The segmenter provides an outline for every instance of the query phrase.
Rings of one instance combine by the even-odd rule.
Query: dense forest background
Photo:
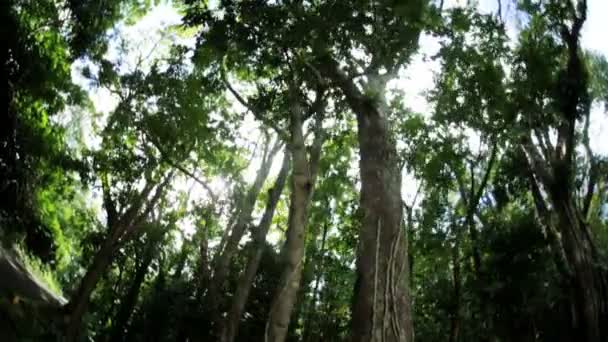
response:
[[[0,341],[400,341],[608,341],[608,51],[603,0],[498,0],[494,1],[394,0],[182,0],[2,0],[2,83],[4,107],[0,127]]]

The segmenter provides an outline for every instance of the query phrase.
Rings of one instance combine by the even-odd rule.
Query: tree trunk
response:
[[[150,237],[147,239],[150,239],[147,244],[142,261],[138,266],[130,288],[129,289],[127,294],[121,302],[120,308],[113,322],[113,326],[109,341],[120,341],[124,340],[124,332],[133,311],[137,303],[139,293],[149,267],[153,260],[155,250],[157,246],[156,240]]]
[[[110,228],[109,234],[101,247],[95,255],[92,263],[81,281],[78,289],[67,307],[69,318],[65,339],[66,342],[72,342],[77,340],[79,335],[82,318],[88,308],[91,295],[100,279],[107,268],[111,263],[113,254],[117,245],[122,241],[128,238],[151,211],[160,198],[164,188],[172,177],[172,173],[170,173],[161,184],[158,185],[152,198],[145,204],[145,200],[154,188],[153,182],[148,182],[130,207],[118,218],[115,209],[104,184],[104,204],[108,217],[108,224]]]
[[[401,225],[402,216],[401,195],[401,176],[398,164],[395,145],[390,136],[387,119],[385,115],[363,101],[352,101],[351,107],[357,112],[360,150],[361,196],[361,208],[364,212],[357,254],[357,278],[353,310],[352,333],[352,341],[413,341],[407,284],[407,250],[405,237]]]
[[[572,197],[573,192],[565,171],[568,167],[563,160],[554,160],[551,168],[546,166],[535,148],[528,140],[524,140],[522,146],[527,155],[530,170],[543,186],[548,196],[548,200],[555,215],[554,225],[557,232],[559,232],[560,244],[568,269],[561,272],[566,274],[571,285],[573,303],[575,307],[573,321],[573,327],[579,332],[581,341],[590,342],[605,341],[608,337],[608,329],[605,323],[608,319],[608,277],[606,271],[600,267],[600,259],[593,240],[592,233]],[[532,181],[532,190],[535,195],[535,202],[545,201],[537,194]],[[537,209],[546,210],[549,206],[542,203],[536,203]],[[550,217],[548,211],[545,216]]]
[[[280,145],[278,143],[271,147],[267,144],[262,163],[254,182],[248,191],[246,196],[243,200],[234,226],[232,229],[223,249],[214,261],[214,271],[212,280],[210,281],[206,299],[211,312],[216,314],[218,320],[221,316],[222,296],[225,281],[229,271],[230,263],[233,257],[238,250],[238,246],[251,220],[251,216],[254,209],[256,201],[270,171],[274,157],[278,151]]]
[[[312,296],[310,304],[307,311],[307,316],[303,328],[303,342],[313,341],[312,336],[311,329],[311,324],[314,317],[316,302],[317,295],[319,288],[321,278],[321,274],[323,274],[323,270],[325,254],[325,246],[327,235],[328,228],[328,224],[326,222],[323,227],[323,231],[319,255],[320,261],[320,265],[315,268],[315,279],[314,286],[312,290]]]
[[[455,244],[452,249],[453,278],[454,293],[453,296],[454,306],[451,314],[450,321],[451,326],[450,331],[449,342],[457,342],[459,338],[460,328],[460,324],[461,316],[460,318],[461,304],[461,286],[460,263],[460,241],[459,232],[457,231],[455,235]]]
[[[580,332],[581,341],[592,342],[606,341],[608,337],[608,328],[606,322],[608,322],[608,279],[605,272],[599,264],[599,258],[593,242],[589,228],[582,218],[576,207],[565,198],[554,198],[554,205],[557,215],[564,251],[572,272],[571,280],[576,310],[573,325]]]
[[[160,296],[153,305],[154,306],[148,308],[145,324],[146,329],[143,340],[152,342],[161,341],[166,341],[165,336],[168,329],[168,322],[170,322],[169,311],[165,305],[160,305],[157,303],[166,303],[171,302],[169,298],[170,294],[167,287],[167,282],[165,270],[162,257],[159,260],[159,270],[153,285],[153,290],[156,295]],[[127,340],[134,340],[131,338]]]
[[[183,271],[185,267],[189,252],[189,247],[190,241],[188,240],[184,240],[181,249],[176,265],[175,270],[172,276],[173,280],[177,281],[178,280],[182,277]]]
[[[350,107],[356,115],[358,124],[358,138],[360,151],[361,207],[363,218],[359,234],[359,243],[357,253],[357,277],[355,288],[351,327],[353,342],[379,342],[383,341],[400,342],[409,342],[413,340],[413,332],[408,287],[408,272],[407,243],[402,221],[401,175],[396,148],[396,144],[391,134],[383,100],[375,101],[362,93],[348,76],[343,73],[336,61],[329,57],[321,61],[320,69],[341,89]]]
[[[295,304],[302,274],[302,265],[305,249],[305,233],[308,216],[308,211],[316,176],[316,171],[324,136],[322,129],[322,118],[320,112],[316,123],[314,140],[310,155],[310,161],[307,157],[302,120],[304,112],[302,107],[298,104],[299,99],[292,92],[290,100],[292,104],[290,125],[291,139],[290,149],[292,156],[292,177],[288,227],[286,241],[281,252],[281,257],[283,261],[283,269],[277,290],[272,302],[266,327],[265,342],[283,342],[286,337],[292,311]],[[295,88],[290,90],[295,93]]]
[[[199,263],[194,277],[198,280],[197,293],[196,298],[203,298],[205,289],[207,289],[210,285],[211,269],[209,261],[209,253],[208,234],[211,223],[213,211],[213,208],[205,208],[206,212],[203,213],[203,217],[205,221],[204,225],[198,228],[199,229],[198,234],[200,239],[199,244]]]
[[[69,315],[69,322],[65,338],[66,342],[77,341],[80,332],[82,317],[88,308],[91,294],[102,276],[104,272],[111,262],[116,240],[108,238],[101,247],[99,251],[95,255],[92,263],[81,282],[79,287],[72,300],[68,305]]]
[[[253,244],[248,259],[245,269],[241,275],[234,294],[230,310],[222,327],[221,336],[221,342],[233,342],[238,334],[238,326],[248,299],[251,288],[258,270],[263,253],[267,234],[272,223],[272,219],[285,184],[289,170],[290,160],[289,154],[286,150],[281,169],[273,187],[269,192],[269,196],[264,214],[255,232]]]

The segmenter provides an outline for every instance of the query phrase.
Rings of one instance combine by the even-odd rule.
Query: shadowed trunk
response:
[[[308,341],[313,341],[313,337],[311,325],[313,320],[315,316],[315,310],[317,295],[319,291],[321,276],[324,270],[323,270],[325,255],[325,246],[327,237],[328,225],[327,223],[323,225],[323,230],[319,255],[321,259],[320,264],[315,270],[315,280],[311,295],[311,300],[307,310],[307,316],[302,329],[304,331],[302,340],[305,342]]]
[[[490,306],[491,300],[486,292],[482,289],[488,281],[486,273],[482,269],[482,263],[478,230],[476,226],[475,218],[480,202],[488,183],[497,158],[498,149],[496,143],[492,143],[491,151],[481,179],[476,187],[475,177],[475,166],[470,163],[470,183],[468,191],[465,188],[464,180],[455,172],[461,198],[466,210],[465,223],[468,229],[469,235],[471,242],[471,251],[473,262],[473,268],[478,285],[478,289],[477,294],[481,303],[482,315],[483,336],[478,337],[483,341],[493,341],[497,339],[493,334],[494,319]],[[460,285],[454,278],[455,290],[458,285],[457,294],[460,294]],[[455,314],[459,315],[459,306]],[[455,263],[454,268],[461,266]],[[454,323],[459,325],[459,319]],[[457,243],[459,243],[459,237],[457,237]],[[460,301],[460,297],[455,300]],[[482,217],[478,214],[478,218]]]
[[[605,341],[608,336],[608,329],[604,322],[608,321],[608,277],[605,270],[600,265],[599,258],[590,229],[582,214],[572,198],[571,183],[563,181],[569,178],[564,169],[563,161],[555,160],[552,168],[545,165],[534,146],[526,139],[522,145],[528,157],[529,166],[535,177],[543,186],[548,195],[545,201],[534,187],[534,179],[532,189],[535,195],[536,206],[541,214],[548,208],[552,208],[541,216],[551,219],[549,224],[554,226],[555,231],[559,233],[557,247],[562,250],[556,254],[559,256],[558,265],[565,261],[565,270],[560,271],[570,283],[575,310],[572,324],[581,337],[580,341],[593,342]],[[550,205],[544,203],[546,200]]]
[[[222,342],[233,342],[238,334],[238,326],[241,318],[262,257],[267,234],[271,225],[275,210],[286,182],[290,166],[290,156],[286,150],[281,169],[273,187],[269,192],[266,208],[262,218],[254,234],[254,239],[252,247],[249,253],[247,264],[241,275],[233,297],[231,306],[222,329],[221,338]]]
[[[70,320],[66,336],[66,342],[76,341],[78,338],[82,317],[87,310],[91,294],[107,268],[111,262],[115,246],[115,241],[111,239],[107,239],[99,250],[95,255],[92,263],[81,282],[78,290],[76,294],[68,305],[70,316]]]
[[[109,341],[120,341],[124,340],[124,334],[130,318],[137,303],[141,287],[145,279],[148,269],[154,258],[154,252],[157,247],[157,243],[156,239],[150,237],[144,252],[143,259],[136,269],[136,272],[131,285],[126,295],[121,302],[121,305],[117,314],[114,320],[113,326]]]
[[[455,238],[455,244],[452,249],[452,263],[453,267],[452,272],[454,294],[453,292],[454,299],[453,297],[454,304],[450,319],[450,331],[449,342],[457,342],[459,338],[461,317],[460,313],[461,309],[461,286],[460,263],[460,240],[459,233],[456,231]]]
[[[571,268],[572,276],[570,280],[573,288],[576,311],[574,319],[574,327],[580,330],[581,341],[595,342],[604,341],[608,338],[608,329],[605,324],[608,320],[608,283],[606,273],[598,263],[599,259],[588,226],[581,217],[575,206],[565,199],[555,199],[555,208],[559,222],[559,226],[565,253]]]

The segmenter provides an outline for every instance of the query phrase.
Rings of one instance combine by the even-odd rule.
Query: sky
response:
[[[111,40],[108,59],[121,61],[121,71],[132,70],[141,56],[162,56],[168,51],[166,42],[175,41],[194,47],[194,39],[185,39],[174,34],[166,34],[167,27],[181,24],[181,17],[169,1],[162,1],[155,8],[134,25],[119,24],[111,33],[115,38]],[[422,35],[420,42],[420,50],[411,63],[389,86],[403,91],[406,105],[416,112],[427,113],[432,109],[423,94],[433,87],[434,76],[439,70],[438,62],[429,61],[428,57],[434,55],[439,47],[438,41],[428,35]],[[588,18],[583,27],[581,40],[584,48],[598,52],[608,57],[608,21],[605,17],[608,12],[608,0],[588,0]],[[117,98],[106,89],[91,86],[90,82],[81,76],[80,71],[87,62],[77,61],[72,68],[74,81],[86,88],[96,109],[101,115],[99,124],[103,124],[103,118],[117,106]],[[591,145],[594,152],[608,156],[608,139],[603,138],[608,132],[608,117],[600,106],[595,106],[591,112],[592,122],[590,131]],[[245,137],[239,144],[251,145],[256,139],[258,125],[249,114],[241,128],[241,136]],[[514,19],[512,5],[504,4],[502,10],[503,16],[512,37],[516,36],[517,23]],[[402,192],[405,200],[410,203],[418,187],[414,179],[405,174]],[[85,143],[91,147],[98,146],[100,141],[95,137],[90,123],[84,123]],[[478,6],[482,12],[496,12],[497,0],[480,0]],[[246,172],[245,179],[252,181],[260,161],[255,158]],[[445,0],[445,8],[465,4],[464,0]],[[121,40],[126,42],[130,48],[128,53],[120,54]],[[222,181],[215,180],[212,184],[213,189],[221,191],[224,185]],[[178,188],[185,190],[192,186],[191,182],[183,181],[178,184]],[[205,197],[204,190],[195,188],[193,197]],[[272,174],[277,174],[281,156],[277,156]],[[235,109],[243,110],[242,106],[235,103]],[[194,228],[189,224],[186,230],[190,231]]]

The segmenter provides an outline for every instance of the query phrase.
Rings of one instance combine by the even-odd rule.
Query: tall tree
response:
[[[108,235],[98,250],[80,283],[76,292],[68,304],[67,309],[69,317],[69,322],[66,332],[66,341],[75,341],[78,337],[81,327],[81,321],[88,308],[91,295],[100,279],[111,262],[113,255],[120,243],[134,234],[141,224],[147,218],[162,195],[165,188],[172,176],[168,174],[158,185],[153,181],[148,181],[142,191],[136,194],[131,205],[118,212],[114,200],[111,196],[107,181],[104,181],[104,204],[107,213]],[[156,187],[153,194],[149,199],[150,193]]]
[[[281,342],[285,340],[291,316],[300,286],[305,248],[305,235],[308,219],[308,213],[316,180],[321,150],[326,136],[323,127],[324,114],[325,109],[323,95],[323,91],[318,91],[316,101],[320,105],[307,111],[301,102],[303,97],[294,84],[290,84],[288,99],[290,107],[290,133],[289,150],[291,154],[292,162],[291,193],[290,200],[288,224],[285,243],[281,251],[281,257],[284,268],[271,305],[266,329],[265,340]],[[311,111],[316,116],[313,130],[314,139],[307,154],[303,130],[304,114]]]
[[[575,149],[581,140],[577,135],[576,123],[579,118],[589,120],[590,103],[588,74],[580,46],[580,33],[587,16],[587,0],[580,0],[574,4],[569,2],[564,8],[557,2],[550,2],[539,10],[548,13],[545,20],[531,25],[528,37],[522,37],[521,48],[517,53],[522,62],[516,73],[515,82],[520,91],[526,83],[534,80],[534,75],[525,74],[536,65],[533,59],[548,53],[537,48],[538,30],[541,26],[555,27],[554,32],[562,41],[553,40],[555,52],[552,58],[561,61],[557,69],[550,71],[554,75],[545,86],[547,93],[540,92],[539,96],[549,99],[550,103],[539,108],[544,115],[553,115],[557,119],[542,123],[533,119],[523,125],[526,129],[521,138],[521,146],[525,153],[534,178],[531,182],[538,182],[546,192],[545,207],[550,207],[555,221],[550,224],[560,235],[562,247],[569,266],[568,271],[576,310],[573,317],[574,326],[578,328],[582,341],[604,341],[608,336],[608,330],[604,323],[608,318],[608,273],[599,265],[599,257],[594,237],[586,218],[588,205],[579,206],[575,187],[576,167]],[[516,110],[527,115],[534,106],[519,105]],[[547,138],[553,128],[557,133],[556,141]],[[588,192],[594,193],[593,178],[590,176]],[[529,102],[535,97],[518,93]],[[531,139],[537,133],[538,146]],[[589,162],[594,162],[591,154]],[[583,196],[593,196],[588,193]]]
[[[285,185],[290,168],[290,156],[286,150],[283,160],[281,168],[273,186],[268,192],[268,197],[264,213],[259,223],[253,232],[253,244],[249,251],[246,265],[239,278],[229,311],[222,326],[220,337],[222,342],[230,342],[234,341],[238,334],[238,326],[260,264],[266,243],[266,237],[271,226],[273,217],[282,192]]]
[[[360,230],[357,262],[357,279],[352,320],[352,341],[410,341],[414,339],[408,290],[407,240],[402,225],[401,174],[400,162],[390,122],[390,110],[386,103],[386,84],[416,50],[427,7],[424,1],[400,5],[382,1],[372,1],[359,5],[353,5],[329,3],[320,6],[319,11],[322,15],[338,15],[337,20],[326,20],[328,27],[321,27],[315,33],[313,49],[317,54],[312,61],[322,76],[328,78],[333,86],[340,90],[357,119],[360,160],[362,225]],[[363,60],[357,58],[352,52],[360,48],[367,57]],[[362,80],[354,81],[359,74],[364,76]],[[346,64],[347,70],[340,66],[341,62]]]
[[[278,152],[281,146],[280,141],[271,142],[271,135],[267,135],[264,144],[261,165],[252,184],[246,194],[238,204],[239,208],[236,212],[237,216],[233,226],[228,228],[230,232],[224,244],[221,245],[222,249],[218,252],[214,258],[213,265],[213,276],[210,282],[206,298],[211,307],[211,312],[217,312],[218,317],[222,317],[219,311],[222,301],[220,297],[223,292],[225,280],[229,270],[229,266],[233,256],[238,252],[238,246],[247,229],[251,224],[252,214],[254,210],[257,199],[270,171],[275,156]]]
[[[600,322],[606,319],[607,273],[599,266],[601,258],[596,246],[596,239],[587,219],[587,199],[595,195],[594,161],[598,159],[586,145],[587,128],[577,128],[577,120],[588,121],[592,99],[587,64],[580,46],[580,33],[587,16],[587,3],[582,0],[565,4],[559,1],[531,2],[519,8],[531,19],[519,34],[517,47],[511,49],[505,44],[508,40],[503,25],[490,16],[481,16],[475,13],[455,12],[453,18],[455,24],[446,31],[452,43],[445,46],[443,53],[447,57],[444,67],[445,76],[438,89],[441,94],[439,101],[449,105],[448,110],[465,107],[464,114],[472,108],[484,108],[485,114],[478,116],[461,116],[461,120],[485,134],[495,134],[506,129],[508,145],[518,149],[528,173],[525,177],[536,208],[538,217],[550,237],[557,242],[553,246],[559,268],[570,289],[569,297],[575,309],[572,318],[572,324],[583,341],[598,341],[604,339],[606,334]],[[582,196],[576,188],[578,179],[587,179]],[[591,167],[581,169],[580,160],[585,160]],[[577,156],[577,146],[583,147],[584,154]],[[473,46],[465,41],[472,36]],[[507,65],[511,73],[504,72]]]

